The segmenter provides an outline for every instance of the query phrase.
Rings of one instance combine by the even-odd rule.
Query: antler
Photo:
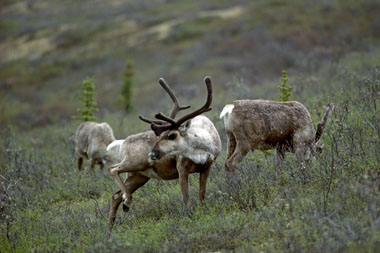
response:
[[[205,85],[206,83],[207,93],[207,98],[205,104],[200,108],[195,111],[188,114],[182,117],[178,120],[177,119],[176,124],[178,127],[182,124],[188,120],[197,116],[205,112],[212,110],[210,107],[212,100],[212,82],[210,77],[208,76],[207,75],[204,79]]]
[[[170,114],[170,118],[173,119],[174,119],[176,115],[180,110],[184,110],[190,108],[190,105],[180,106],[179,102],[173,91],[172,91],[163,78],[159,78],[159,83],[161,86],[168,94],[172,100],[174,104],[174,105]]]
[[[139,115],[140,120],[141,120],[147,123],[152,124],[162,125],[164,123],[161,121],[157,120],[153,120],[143,117],[145,116]]]
[[[174,104],[169,117],[161,113],[155,115],[156,118],[161,120],[153,120],[143,117],[145,116],[139,115],[140,120],[141,120],[152,125],[153,127],[153,124],[161,126],[162,125],[168,125],[164,123],[166,122],[170,122],[168,123],[173,124],[176,122],[172,119],[174,119],[176,115],[180,110],[184,110],[190,108],[190,105],[181,106],[177,98],[172,90],[163,78],[160,78],[159,81],[158,81],[162,88],[167,92]]]
[[[207,76],[204,80],[207,90],[207,98],[205,104],[200,108],[180,118],[179,120],[175,121],[173,117],[169,117],[161,113],[155,114],[155,118],[162,121],[150,120],[140,116],[140,119],[151,124],[151,128],[155,133],[158,136],[163,132],[170,129],[176,129],[182,125],[185,122],[190,119],[195,117],[203,113],[211,110],[210,106],[212,101],[212,83],[211,78]],[[183,108],[189,108],[186,106],[180,107],[178,101],[163,79],[160,79],[160,83],[163,88],[168,92],[174,102],[176,99],[175,105],[172,111],[171,116],[172,114],[176,115],[177,112]],[[165,124],[166,121],[169,124]],[[165,86],[168,90],[164,88]]]
[[[319,140],[322,134],[327,121],[331,113],[331,112],[334,108],[334,104],[330,103],[328,106],[322,119],[317,125],[316,133],[315,137],[315,141],[313,142],[317,143]]]

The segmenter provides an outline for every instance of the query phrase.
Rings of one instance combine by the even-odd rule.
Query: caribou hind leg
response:
[[[237,145],[232,155],[227,159],[226,164],[226,170],[230,172],[235,173],[236,168],[248,153],[250,150],[248,146],[244,145],[243,146],[243,142],[239,142],[238,140]]]
[[[235,151],[236,147],[236,139],[233,133],[229,131],[226,131],[227,137],[227,156],[225,164],[225,168],[228,172],[229,170],[229,169],[227,165],[228,158],[229,159]]]

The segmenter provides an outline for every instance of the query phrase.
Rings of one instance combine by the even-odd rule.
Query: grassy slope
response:
[[[73,34],[75,43],[53,51],[32,63],[27,58],[1,64],[2,83],[0,115],[3,123],[11,127],[11,133],[3,127],[0,146],[1,196],[0,251],[126,251],[214,251],[218,250],[289,251],[376,251],[380,246],[379,149],[380,151],[379,110],[380,78],[374,67],[380,65],[376,34],[370,29],[378,22],[372,12],[379,8],[375,1],[362,1],[359,9],[356,1],[339,1],[310,5],[297,0],[286,4],[275,1],[256,1],[245,6],[246,13],[234,19],[226,20],[217,17],[197,19],[190,16],[189,20],[175,27],[165,40],[142,40],[144,50],[137,47],[123,48],[131,33],[138,34],[159,23],[174,20],[193,10],[231,7],[228,1],[219,4],[185,3],[181,1],[164,5],[152,4],[147,7],[133,6],[134,12],[125,17],[119,14],[131,9],[123,4],[102,12],[102,5],[93,10],[84,2],[76,8],[64,6],[52,1],[57,9],[61,8],[71,14],[68,18],[60,17],[51,26],[74,20],[81,21]],[[278,93],[272,79],[278,80],[282,69],[287,69],[293,88],[293,98],[302,102],[310,109],[316,124],[325,104],[334,102],[336,107],[322,140],[326,147],[313,166],[304,171],[296,169],[293,155],[288,155],[287,163],[282,171],[275,171],[272,155],[259,152],[249,155],[239,168],[240,185],[232,190],[227,183],[223,170],[224,152],[218,159],[209,178],[206,203],[201,206],[197,200],[198,182],[196,174],[190,177],[191,216],[181,215],[181,195],[177,181],[165,182],[152,180],[134,194],[134,205],[128,214],[119,211],[114,231],[109,238],[105,234],[109,199],[116,187],[107,174],[99,171],[84,173],[76,172],[71,137],[75,129],[75,122],[63,122],[58,118],[71,116],[75,108],[75,87],[85,75],[97,73],[99,83],[109,83],[97,87],[104,94],[115,96],[123,61],[119,55],[133,54],[136,62],[138,86],[136,90],[137,98],[147,105],[138,109],[152,116],[151,101],[143,99],[145,93],[155,89],[152,81],[161,75],[168,76],[171,83],[188,84],[199,82],[202,75],[210,72],[216,81],[213,111],[207,114],[215,123],[224,141],[222,122],[216,116],[224,104],[236,98],[257,97],[276,99]],[[103,120],[110,122],[118,138],[144,130],[148,127],[136,121],[137,115],[132,114],[121,120],[116,113],[104,113],[115,110],[115,104],[102,96]],[[18,36],[20,27],[30,22],[29,30],[44,24],[39,16],[18,18],[7,18],[0,24],[7,30],[7,36]],[[12,125],[26,125],[29,113],[36,113],[41,118],[30,131],[22,132]],[[51,77],[46,78],[42,66],[46,66]],[[95,42],[109,33],[111,39]],[[127,23],[130,16],[138,24]],[[161,103],[160,108],[168,108],[168,103]],[[192,104],[199,105],[199,99],[193,99]],[[123,29],[112,29],[119,24]],[[261,86],[251,86],[258,81]],[[44,8],[36,6],[44,14]],[[40,30],[36,36],[44,36]],[[97,22],[100,13],[103,19]],[[99,44],[106,44],[99,50]],[[50,115],[53,110],[56,118]]]
[[[274,168],[272,155],[259,152],[249,155],[239,168],[240,184],[232,189],[228,185],[223,169],[224,154],[216,161],[209,179],[206,202],[201,206],[197,199],[198,184],[196,175],[190,176],[191,216],[181,215],[181,195],[177,181],[164,182],[152,180],[134,194],[133,208],[126,214],[119,210],[117,223],[111,236],[106,236],[105,231],[109,199],[116,187],[107,175],[99,171],[80,173],[74,168],[72,142],[66,138],[73,132],[72,128],[53,127],[37,133],[39,137],[33,144],[29,140],[19,141],[9,133],[3,133],[0,156],[3,162],[2,173],[10,199],[5,198],[6,208],[2,219],[1,250],[68,251],[72,250],[85,251],[213,251],[217,250],[290,251],[337,251],[360,250],[374,252],[379,246],[380,233],[379,163],[378,151],[380,147],[379,117],[380,71],[368,73],[365,69],[347,66],[371,56],[362,55],[345,58],[333,74],[324,72],[316,73],[320,83],[317,88],[311,83],[301,87],[299,98],[306,100],[315,120],[323,110],[322,104],[333,101],[336,107],[322,140],[325,145],[325,150],[312,166],[301,172],[296,168],[293,155],[289,155],[284,169],[279,171]],[[317,97],[309,102],[306,98],[311,96]],[[301,86],[294,84],[295,91]],[[126,128],[133,124],[126,122]],[[142,130],[144,125],[135,127]],[[132,128],[126,132],[136,131]]]

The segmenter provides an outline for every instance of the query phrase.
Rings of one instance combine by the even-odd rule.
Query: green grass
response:
[[[0,29],[1,33],[0,34],[12,34],[18,27],[19,29],[19,22],[16,20],[1,20],[0,23]]]
[[[199,18],[181,23],[175,26],[169,34],[167,38],[165,38],[165,42],[172,44],[178,43],[180,42],[184,42],[188,43],[204,35],[208,31],[212,30],[212,27],[216,27],[214,26],[221,24],[217,22],[218,18],[212,17],[202,17],[204,18]]]
[[[283,170],[274,169],[272,153],[255,152],[246,157],[239,167],[239,184],[231,188],[223,168],[224,152],[213,166],[208,183],[206,202],[200,204],[198,198],[198,175],[190,175],[190,213],[185,215],[181,210],[181,192],[177,181],[152,181],[134,193],[134,200],[131,210],[127,213],[119,210],[112,235],[106,235],[108,207],[111,195],[117,188],[106,172],[96,171],[79,172],[75,167],[72,137],[76,125],[54,126],[27,134],[32,143],[16,130],[3,130],[0,149],[2,186],[6,194],[2,196],[0,247],[1,252],[16,251],[81,251],[100,252],[131,251],[135,252],[222,251],[326,251],[330,252],[355,251],[375,252],[380,245],[380,227],[378,223],[380,213],[379,180],[380,119],[379,114],[380,71],[373,68],[369,72],[355,64],[348,64],[337,70],[329,82],[320,82],[320,86],[316,93],[313,85],[307,85],[296,95],[298,100],[306,101],[315,121],[319,120],[317,113],[324,110],[321,106],[328,102],[334,102],[336,106],[322,138],[325,147],[324,152],[316,157],[316,161],[304,171],[298,169],[293,155],[288,154]],[[109,114],[107,120],[121,136],[148,129],[143,123],[135,124],[136,115],[131,115],[123,122]],[[222,125],[210,114],[223,138]],[[324,71],[316,74],[322,81],[329,76]],[[354,57],[348,57],[345,63],[353,63]],[[307,100],[312,94],[316,100]],[[349,65],[350,71],[342,72]],[[300,84],[294,83],[296,91]],[[294,77],[289,75],[290,83]]]

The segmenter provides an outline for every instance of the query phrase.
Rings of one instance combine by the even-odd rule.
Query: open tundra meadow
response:
[[[73,0],[6,0],[0,2],[0,252],[337,252],[379,252],[380,245],[380,2],[376,0],[288,0],[233,0],[188,1],[154,0],[127,1]],[[213,83],[212,110],[204,114],[215,123],[223,144],[222,153],[213,164],[207,183],[206,200],[201,204],[198,198],[198,173],[189,177],[190,200],[188,213],[182,212],[182,197],[178,180],[166,181],[151,180],[134,193],[131,209],[125,214],[120,206],[112,233],[106,234],[110,198],[118,188],[106,169],[89,169],[78,171],[75,157],[73,136],[80,121],[73,119],[81,105],[79,96],[83,80],[91,76],[95,84],[95,98],[99,111],[94,113],[98,122],[107,122],[113,129],[116,139],[123,139],[129,135],[149,130],[149,125],[139,120],[138,114],[151,117],[159,111],[168,113],[173,103],[157,82],[163,76],[182,102],[196,108],[202,105],[207,94],[202,79],[207,75],[211,76]],[[224,106],[237,99],[262,99],[279,100],[280,94],[278,88],[283,69],[287,71],[292,99],[301,102],[310,111],[315,127],[330,103],[335,105],[321,139],[324,148],[312,164],[300,169],[293,154],[288,153],[281,169],[274,167],[274,152],[250,152],[237,169],[239,183],[232,186],[224,169],[227,148],[223,122],[218,116]],[[120,94],[127,62],[133,62],[133,86],[130,109],[126,112]]]

